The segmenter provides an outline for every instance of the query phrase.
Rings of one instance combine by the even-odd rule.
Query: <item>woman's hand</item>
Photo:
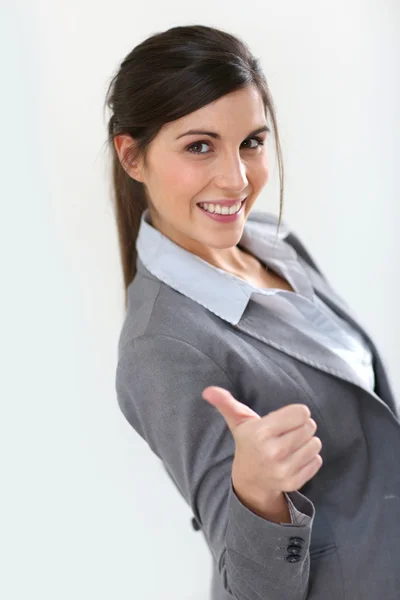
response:
[[[235,453],[232,469],[232,485],[245,489],[249,497],[256,499],[259,504],[278,497],[283,492],[295,491],[300,488],[317,473],[323,463],[319,453],[322,447],[321,440],[314,435],[317,426],[311,415],[309,408],[303,404],[290,404],[261,417],[246,405],[238,401],[225,389],[213,385],[204,389],[202,395],[204,399],[217,408],[225,420],[234,438],[235,444]]]

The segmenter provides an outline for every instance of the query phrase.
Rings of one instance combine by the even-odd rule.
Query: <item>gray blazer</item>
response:
[[[193,512],[195,529],[201,529],[213,559],[211,600],[400,600],[400,418],[383,360],[373,341],[350,308],[331,286],[298,237],[291,232],[285,239],[295,250],[313,285],[316,294],[366,337],[373,352],[376,383],[374,392],[365,387],[345,361],[254,302],[249,303],[237,325],[230,324],[152,275],[138,258],[138,273],[128,289],[128,309],[119,340],[116,389],[119,405],[127,420],[163,463],[164,467]],[[223,387],[262,416],[289,403],[304,403],[309,407],[322,443],[323,465],[317,474],[299,490],[288,494],[297,509],[310,517],[305,524],[278,524],[259,517],[240,502],[232,487],[231,468],[235,449],[232,435],[220,413],[201,397],[202,390],[210,384]]]

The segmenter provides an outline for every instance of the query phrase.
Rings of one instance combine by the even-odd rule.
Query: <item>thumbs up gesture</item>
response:
[[[300,488],[315,475],[322,465],[322,459],[319,453],[322,447],[321,440],[314,435],[317,426],[311,415],[309,408],[303,404],[290,404],[261,417],[246,405],[235,399],[230,392],[220,387],[210,386],[203,390],[202,397],[216,408],[224,418],[233,436],[235,443],[235,453],[232,469],[232,480],[234,487],[247,490],[249,497],[261,499],[276,498],[283,492],[295,491]]]

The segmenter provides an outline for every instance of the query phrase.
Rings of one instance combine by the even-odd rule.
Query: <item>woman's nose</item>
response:
[[[246,167],[241,158],[229,156],[221,160],[218,165],[216,178],[219,186],[229,190],[236,195],[248,186]]]

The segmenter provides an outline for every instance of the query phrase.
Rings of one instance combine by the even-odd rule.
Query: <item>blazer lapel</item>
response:
[[[361,387],[365,387],[362,381],[348,364],[335,353],[329,350],[320,342],[308,336],[301,331],[294,328],[282,318],[255,302],[249,302],[241,320],[234,326],[247,334],[309,365],[334,375]]]
[[[335,353],[329,350],[322,344],[298,330],[294,330],[287,322],[274,314],[268,312],[266,308],[255,302],[249,302],[242,318],[234,327],[248,335],[306,364],[359,387],[372,396],[380,403],[390,407],[398,419],[398,413],[386,374],[377,350],[370,339],[366,336],[371,345],[374,361],[376,382],[375,391],[371,391],[357,375],[347,362]],[[358,324],[341,311],[341,316],[346,317],[360,332],[364,333]],[[330,305],[335,309],[337,308],[331,300]],[[375,392],[380,390],[380,396]]]
[[[249,302],[241,320],[234,326],[243,332],[285,353],[302,362],[357,386],[372,396],[381,403],[389,406],[397,418],[399,414],[388,378],[378,350],[366,330],[361,324],[357,315],[351,308],[333,289],[299,240],[292,232],[285,241],[291,244],[295,249],[300,263],[306,272],[316,293],[331,309],[348,322],[365,338],[371,349],[376,380],[375,391],[371,391],[348,363],[334,352],[329,350],[320,342],[310,338],[302,332],[294,329],[283,319],[269,312],[262,306],[255,302]]]
[[[372,338],[367,331],[365,326],[361,324],[360,318],[355,312],[333,289],[322,275],[320,271],[313,268],[299,255],[299,260],[307,272],[314,287],[315,293],[341,317],[349,322],[366,340],[370,347],[372,353],[376,384],[374,393],[367,389],[366,391],[376,397],[376,395],[383,399],[392,410],[398,419],[400,415],[399,407],[396,403],[392,387],[387,374],[387,370],[380,353]],[[366,388],[362,385],[363,389]]]

